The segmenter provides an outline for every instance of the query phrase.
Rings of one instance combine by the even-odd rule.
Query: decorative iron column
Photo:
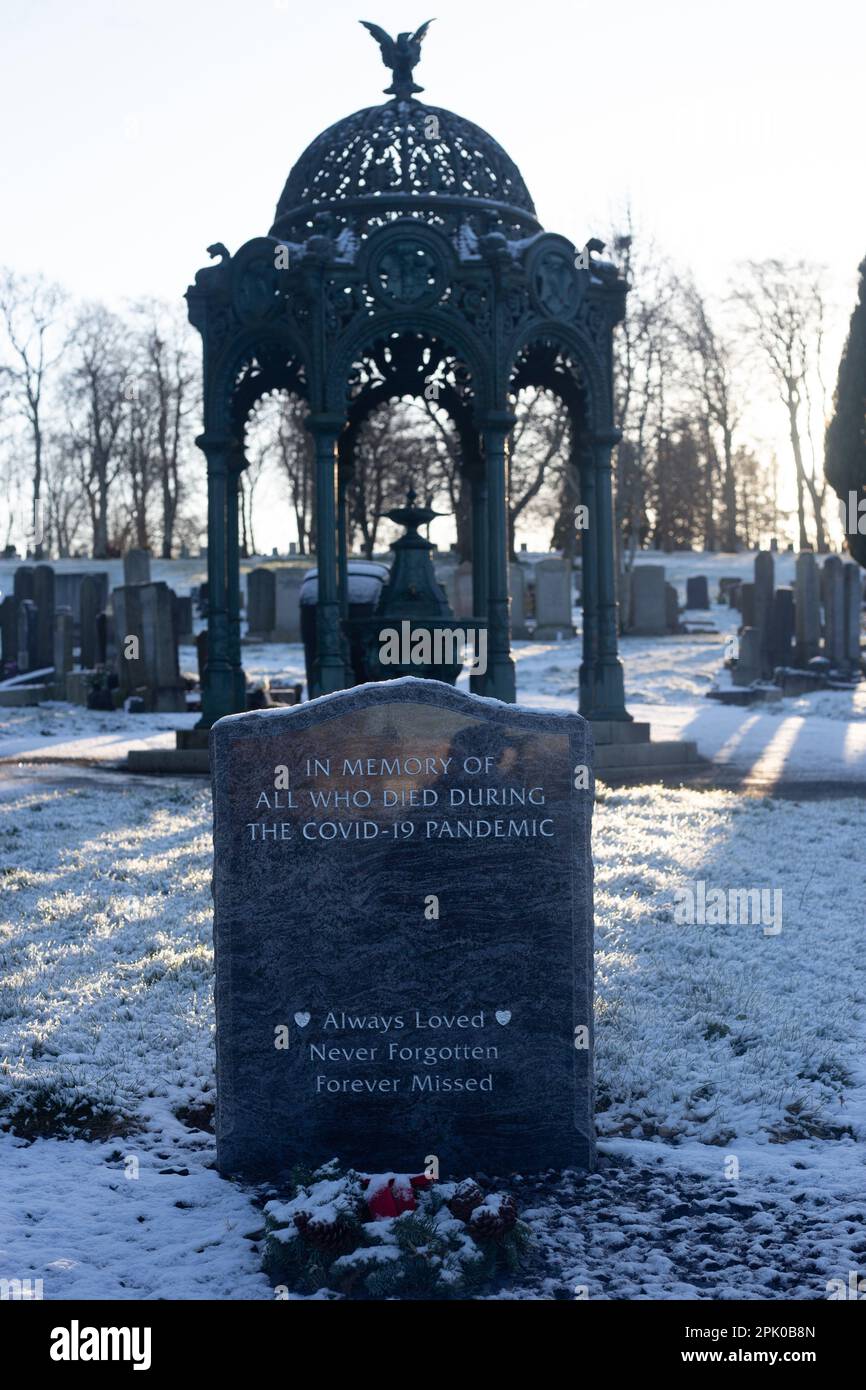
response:
[[[611,450],[621,437],[621,432],[615,427],[596,431],[590,438],[594,459],[595,491],[595,533],[597,548],[598,659],[595,674],[592,718],[599,720],[631,720],[625,705],[623,668],[618,656],[617,621],[618,608],[616,596]],[[590,509],[590,526],[592,530],[593,513]]]
[[[598,523],[596,477],[594,451],[588,443],[580,451],[580,491],[581,503],[586,505],[589,523],[582,536],[581,557],[582,655],[579,671],[579,713],[587,719],[593,718],[598,664]]]
[[[232,673],[233,702],[236,711],[243,711],[246,707],[246,682],[241,659],[241,619],[239,524],[239,492],[245,460],[242,449],[239,445],[232,453],[227,480],[226,513],[226,577],[229,657]]]
[[[227,576],[227,503],[229,484],[230,460],[236,444],[228,437],[204,433],[196,441],[207,459],[208,494],[208,652],[202,692],[202,714],[197,727],[206,729],[224,715],[238,712],[231,652]]]
[[[344,663],[340,616],[337,546],[337,439],[345,422],[341,415],[310,415],[306,425],[315,438],[316,534],[316,553],[318,580],[317,619],[317,655],[315,667],[315,689],[309,693],[316,696],[344,689],[351,683]]]
[[[348,526],[347,495],[348,477],[347,470],[337,462],[337,554],[338,576],[338,599],[341,619],[348,619]]]
[[[484,684],[484,694],[514,704],[516,697],[514,665],[510,650],[510,607],[508,561],[507,490],[507,460],[508,438],[516,418],[508,411],[489,413],[482,422],[487,486],[488,533],[488,666]]]
[[[473,617],[488,619],[489,614],[489,523],[488,490],[487,479],[481,463],[471,474],[472,533],[472,573]],[[477,694],[485,694],[487,675],[470,676],[470,689]]]

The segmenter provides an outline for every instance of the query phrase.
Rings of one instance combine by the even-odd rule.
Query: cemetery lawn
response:
[[[860,798],[795,801],[715,791],[650,787],[601,792],[595,820],[598,1128],[601,1160],[596,1174],[497,1175],[512,1189],[538,1241],[538,1261],[497,1296],[508,1298],[572,1298],[579,1287],[591,1298],[818,1298],[866,1262],[866,1092],[862,904],[866,895]],[[42,1278],[45,1298],[270,1298],[272,1288],[260,1269],[260,1194],[217,1176],[210,1120],[214,1100],[209,791],[203,782],[133,781],[118,774],[22,768],[0,782],[0,1277]],[[761,925],[681,926],[674,922],[675,890],[699,879],[711,886],[782,888],[783,931],[765,936]]]

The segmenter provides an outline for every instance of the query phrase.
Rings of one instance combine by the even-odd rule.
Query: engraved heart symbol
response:
[[[309,1023],[311,1019],[310,1013],[305,1011],[299,1011],[294,1014],[294,1022],[301,1028],[305,1028]]]
[[[495,1014],[496,1021],[502,1026],[507,1025],[510,1021],[512,1016],[511,1011],[505,1010],[497,1010]]]

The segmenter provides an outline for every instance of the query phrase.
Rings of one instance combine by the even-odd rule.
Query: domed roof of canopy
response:
[[[313,140],[292,169],[277,206],[271,235],[288,240],[304,240],[313,229],[314,219],[323,214],[336,226],[349,226],[361,233],[403,214],[441,225],[454,226],[469,219],[481,230],[506,229],[519,236],[539,231],[534,205],[517,166],[494,138],[478,126],[448,110],[420,102],[416,94],[423,90],[412,81],[412,70],[420,56],[420,44],[427,26],[393,40],[376,26],[366,25],[381,44],[383,61],[393,72],[392,99],[381,105],[365,108],[337,122]]]

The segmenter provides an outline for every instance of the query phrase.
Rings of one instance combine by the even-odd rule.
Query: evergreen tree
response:
[[[859,265],[860,278],[857,303],[852,313],[847,341],[841,358],[834,402],[834,414],[827,428],[825,446],[825,475],[845,506],[848,532],[847,539],[850,551],[862,566],[866,567],[866,535],[855,530],[859,519],[862,530],[866,531],[866,516],[850,518],[849,493],[855,493],[858,502],[866,497],[866,258]]]

